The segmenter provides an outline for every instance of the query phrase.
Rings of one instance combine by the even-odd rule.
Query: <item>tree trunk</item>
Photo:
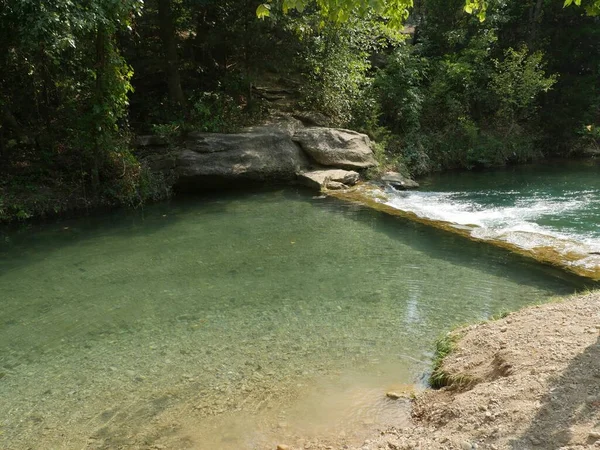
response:
[[[178,65],[177,47],[175,37],[175,32],[171,4],[171,0],[158,0],[159,22],[162,42],[165,56],[164,61],[167,78],[169,94],[170,99],[175,103],[186,109],[186,100],[182,89]]]
[[[422,0],[415,0],[412,14],[414,15],[415,21],[414,30],[412,38],[412,45],[416,45],[419,41],[420,35],[420,28],[422,17]]]
[[[542,9],[543,5],[543,0],[536,0],[535,5],[532,5],[532,8],[530,10],[530,31],[528,39],[528,46],[530,50],[534,50],[537,46],[536,43],[539,24],[541,20]]]
[[[98,25],[96,32],[96,70],[95,103],[101,105],[105,102],[104,95],[104,78],[106,67],[106,32],[103,25]],[[94,139],[92,160],[91,175],[92,190],[94,195],[98,195],[100,183],[99,176],[101,161],[101,155],[103,151],[101,136],[106,130],[99,130],[95,125],[94,130],[95,137]]]
[[[0,157],[2,157],[5,151],[5,140],[4,130],[9,129],[13,131],[8,135],[15,138],[17,138],[20,144],[26,143],[27,144],[34,144],[39,147],[38,138],[35,133],[28,135],[29,130],[22,126],[5,103],[0,100],[0,122],[6,127],[0,127],[2,133],[0,145],[3,146],[0,150]]]

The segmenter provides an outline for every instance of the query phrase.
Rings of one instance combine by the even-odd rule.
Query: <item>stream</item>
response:
[[[387,205],[405,213],[411,213],[421,218],[442,224],[447,224],[456,230],[469,231],[472,238],[507,247],[596,280],[600,279],[600,166],[596,160],[588,160],[539,164],[492,171],[442,174],[424,180],[422,188],[416,192],[398,192],[392,189],[387,190]]]
[[[434,340],[452,327],[584,289],[591,282],[516,254],[358,205],[291,189],[182,199],[134,211],[25,227],[0,234],[0,448],[105,449],[271,449],[280,443],[311,448],[328,445],[358,445],[378,428],[407,422],[408,401],[387,399],[386,391],[408,392],[423,387],[430,364]],[[592,246],[599,239],[597,171],[586,178],[569,172],[564,181],[579,186],[576,194],[554,197],[535,188],[537,172],[515,175],[516,179],[487,174],[472,179],[472,187],[489,179],[489,189],[470,189],[467,177],[449,175],[426,181],[422,192],[409,194],[414,202],[461,223],[486,222],[495,213],[499,227],[513,227],[523,216],[531,226],[552,227],[562,233],[577,233]],[[551,185],[564,178],[556,171]]]

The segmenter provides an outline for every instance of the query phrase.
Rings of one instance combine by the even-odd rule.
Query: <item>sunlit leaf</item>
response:
[[[263,19],[270,16],[270,5],[266,4],[261,4],[257,7],[256,14],[259,19]]]

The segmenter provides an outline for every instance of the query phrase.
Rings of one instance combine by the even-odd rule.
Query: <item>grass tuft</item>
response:
[[[438,339],[435,343],[435,350],[433,362],[433,370],[429,378],[429,383],[432,389],[439,389],[446,387],[457,389],[462,389],[467,388],[477,383],[477,380],[467,373],[451,374],[443,369],[443,362],[447,356],[456,350],[458,342],[462,337],[464,333],[459,330],[450,332]]]

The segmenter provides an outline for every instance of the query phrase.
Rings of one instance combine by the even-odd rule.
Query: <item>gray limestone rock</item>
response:
[[[337,167],[347,169],[364,169],[376,166],[377,164],[372,151],[370,139],[367,135],[350,130],[329,128],[311,127],[301,129],[294,134],[293,140],[299,144],[304,151],[309,157],[320,165]]]

